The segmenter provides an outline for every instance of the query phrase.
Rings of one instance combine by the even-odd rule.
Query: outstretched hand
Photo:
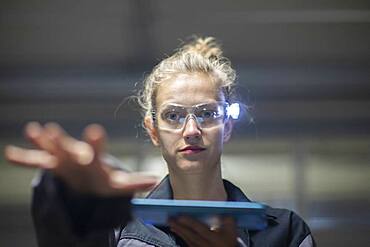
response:
[[[36,122],[31,122],[26,125],[25,130],[25,137],[36,146],[36,149],[27,149],[9,145],[5,149],[5,158],[12,163],[24,167],[34,167],[48,170],[63,180],[72,190],[82,193],[94,194],[100,196],[130,195],[138,191],[150,190],[156,183],[156,178],[133,173],[129,173],[111,168],[103,163],[103,159],[106,136],[106,132],[102,126],[95,124],[87,126],[83,134],[83,140],[81,141],[69,136],[57,123],[48,123],[43,126]]]

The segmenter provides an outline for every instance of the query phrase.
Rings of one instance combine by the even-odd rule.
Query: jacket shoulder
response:
[[[251,231],[251,241],[257,246],[263,245],[263,242],[269,242],[271,246],[300,246],[303,241],[309,236],[311,235],[311,231],[307,225],[301,217],[293,211],[287,209],[273,208],[267,205],[266,210],[268,225],[266,229],[259,231]]]
[[[149,224],[144,224],[140,219],[134,219],[121,230],[119,237],[118,246],[123,246],[119,243],[135,240],[135,242],[143,244],[137,246],[156,246],[165,247],[176,246],[175,241],[167,234],[161,230],[154,226]]]

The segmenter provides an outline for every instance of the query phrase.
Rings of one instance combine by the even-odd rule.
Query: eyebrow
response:
[[[192,105],[182,104],[175,101],[170,100],[166,101],[159,106],[159,107],[163,107],[162,106],[171,104],[174,105],[186,107],[190,107],[200,105],[214,103],[221,102],[213,99],[211,100],[205,101],[197,103]]]

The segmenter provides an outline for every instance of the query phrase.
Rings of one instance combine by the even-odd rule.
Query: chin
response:
[[[176,166],[177,170],[181,171],[181,172],[193,174],[200,173],[204,172],[206,169],[205,164],[202,163],[198,161],[191,161],[185,160],[187,161],[181,160],[183,161],[179,161]]]

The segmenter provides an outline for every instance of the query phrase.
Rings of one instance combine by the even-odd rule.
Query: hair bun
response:
[[[213,37],[194,37],[193,40],[184,45],[180,50],[180,52],[185,53],[196,53],[201,55],[209,59],[217,59],[221,57],[222,56],[222,52],[220,44],[215,41],[217,40]]]
[[[234,94],[235,78],[236,78],[235,71],[231,66],[230,61],[225,57],[223,57],[221,46],[214,37],[200,37],[194,36],[187,42],[183,42],[181,46],[175,50],[174,54],[164,59],[154,67],[152,71],[145,79],[143,83],[143,88],[138,93],[137,99],[139,104],[142,108],[144,116],[151,117],[156,109],[156,95],[161,83],[171,78],[175,78],[174,75],[182,73],[204,73],[211,76],[216,83],[218,88],[223,94],[226,102],[231,102]],[[199,83],[204,83],[201,79]]]

